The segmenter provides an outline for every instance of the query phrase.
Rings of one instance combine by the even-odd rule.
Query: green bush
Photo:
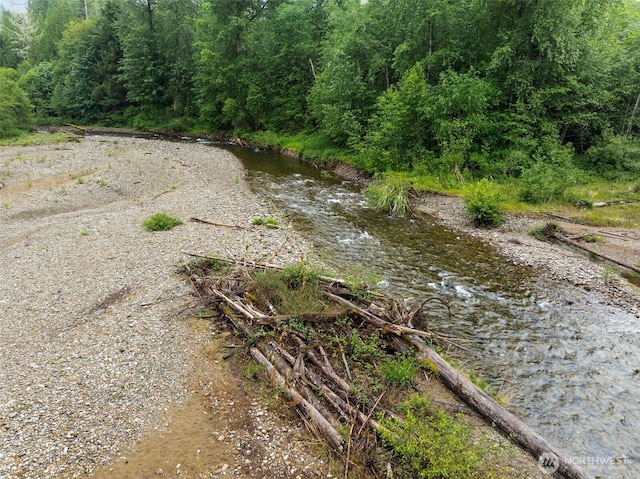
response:
[[[444,412],[433,408],[427,398],[415,394],[403,405],[406,415],[403,421],[384,417],[380,421],[384,428],[380,430],[384,443],[392,448],[392,454],[399,459],[407,477],[422,479],[470,479],[480,477],[480,470],[482,466],[482,453],[479,447],[473,444],[470,437],[470,426],[456,417],[451,417]]]
[[[25,130],[29,128],[33,120],[32,113],[32,107],[26,94],[22,88],[18,85],[18,77],[15,70],[7,68],[0,68],[0,138],[7,138],[20,135]]]
[[[522,201],[533,204],[546,203],[556,200],[560,200],[564,198],[565,192],[568,188],[577,184],[577,173],[574,168],[563,165],[546,164],[542,162],[538,162],[524,172],[520,180],[520,189],[518,197]]]
[[[482,180],[467,187],[464,192],[464,200],[467,212],[474,220],[477,224],[485,226],[499,226],[503,221],[503,205],[504,201],[497,186],[486,179]]]
[[[609,133],[607,133],[600,144],[592,147],[587,150],[586,155],[589,165],[597,171],[597,173],[609,179],[618,179],[635,178],[640,172],[640,143],[637,138]]]
[[[171,229],[176,226],[183,224],[183,223],[180,219],[172,217],[164,213],[156,213],[142,223],[147,231],[166,231]]]

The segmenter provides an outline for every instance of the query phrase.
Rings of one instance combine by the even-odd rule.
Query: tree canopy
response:
[[[634,172],[635,162],[612,160],[637,144],[640,127],[640,6],[633,0],[395,0],[157,0],[30,0],[26,15],[0,10],[0,67],[15,69],[16,74],[3,81],[3,106],[24,104],[25,93],[39,121],[54,118],[140,127],[161,126],[178,129],[223,130],[264,130],[315,133],[358,156],[360,165],[373,171],[422,167],[447,173],[490,176],[530,174],[542,165],[564,165],[567,157],[581,157],[594,170]]]

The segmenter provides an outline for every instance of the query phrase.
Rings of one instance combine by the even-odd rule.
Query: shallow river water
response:
[[[581,465],[590,475],[616,479],[640,477],[640,329],[637,319],[580,289],[561,286],[531,275],[529,270],[511,264],[489,247],[460,234],[434,224],[426,218],[399,218],[374,213],[369,209],[359,188],[350,182],[328,177],[310,165],[273,153],[229,147],[246,165],[250,185],[259,195],[271,199],[277,207],[286,211],[296,230],[307,236],[339,271],[352,270],[374,271],[382,277],[378,286],[390,295],[414,301],[426,296],[436,294],[448,299],[454,312],[450,320],[443,311],[434,311],[429,327],[436,332],[465,339],[465,350],[451,351],[465,367],[488,379],[508,403],[508,408],[553,443],[561,447],[575,464]]]

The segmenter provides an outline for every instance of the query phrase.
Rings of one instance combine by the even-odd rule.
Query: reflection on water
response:
[[[526,269],[514,266],[490,248],[460,234],[419,218],[396,218],[375,213],[368,209],[360,190],[349,182],[326,177],[313,167],[277,154],[229,147],[247,166],[249,182],[258,193],[271,199],[289,214],[296,229],[309,237],[324,251],[328,251],[338,271],[355,266],[377,272],[384,279],[377,285],[391,295],[416,300],[427,295],[437,294],[450,300],[454,315],[450,321],[445,314],[435,314],[429,325],[434,331],[472,340],[462,360],[492,381],[509,402],[509,408],[551,441],[565,449],[575,463],[583,465],[589,474],[613,478],[639,478],[640,473],[640,324],[637,319],[607,304],[593,295],[571,287],[564,288],[530,276]]]

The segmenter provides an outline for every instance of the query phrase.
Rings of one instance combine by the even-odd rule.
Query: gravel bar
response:
[[[4,479],[73,477],[88,473],[119,455],[147,432],[165,426],[169,407],[186,401],[195,366],[193,359],[201,339],[186,323],[185,315],[193,305],[192,289],[176,271],[189,257],[182,252],[211,253],[282,264],[301,257],[307,249],[305,243],[287,230],[252,226],[252,218],[278,214],[248,190],[240,161],[226,151],[202,144],[104,136],[86,136],[80,143],[0,148],[0,246],[0,476]],[[166,232],[147,232],[141,222],[158,211],[182,218],[184,224]],[[187,221],[192,217],[244,227],[237,229]]]

